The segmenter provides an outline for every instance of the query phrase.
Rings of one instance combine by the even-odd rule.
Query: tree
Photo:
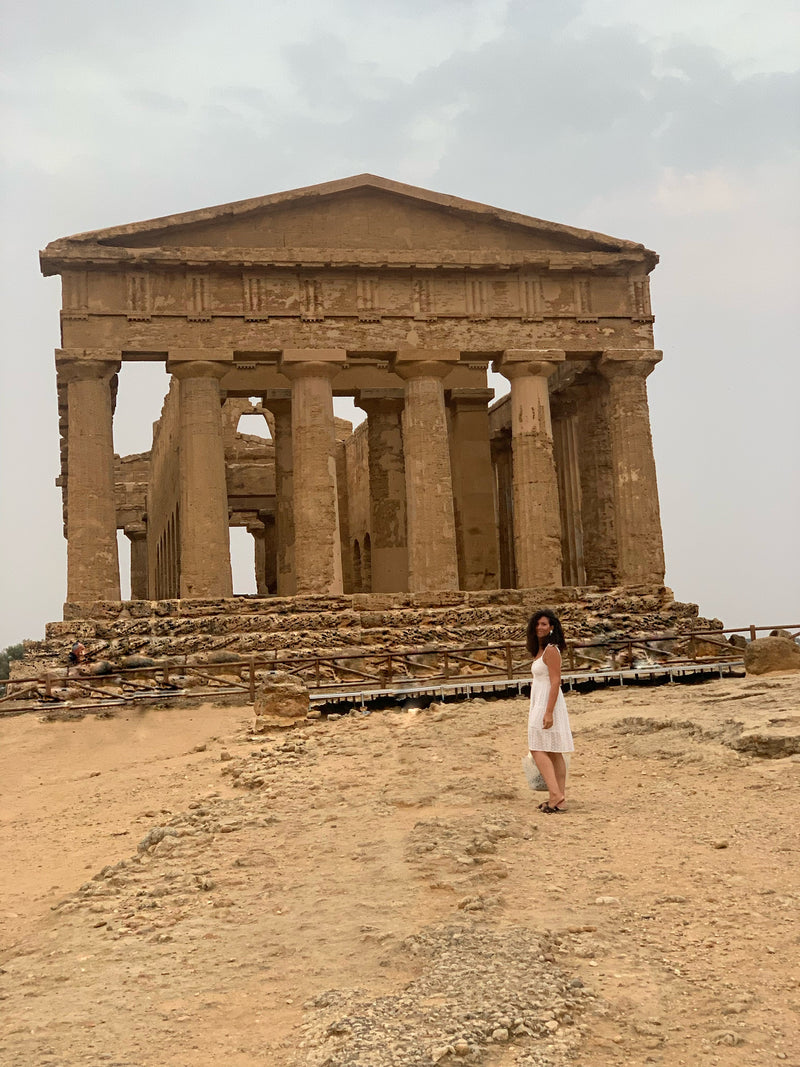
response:
[[[12,645],[0,652],[0,680],[8,679],[9,673],[10,662],[22,659],[24,654],[24,642],[18,644]]]

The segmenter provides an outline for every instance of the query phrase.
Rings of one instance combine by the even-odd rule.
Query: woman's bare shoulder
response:
[[[557,646],[552,644],[548,644],[543,654],[543,660],[551,662],[561,662],[561,653]]]

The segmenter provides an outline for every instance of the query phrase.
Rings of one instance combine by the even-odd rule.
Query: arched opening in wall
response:
[[[257,591],[255,571],[255,546],[253,537],[245,527],[235,526],[229,528],[230,552],[234,595],[254,595]]]
[[[261,438],[267,441],[272,440],[272,436],[270,432],[269,425],[264,415],[257,413],[244,413],[239,418],[236,429],[237,433]]]
[[[363,591],[362,576],[362,567],[361,552],[358,540],[355,540],[353,547],[353,589],[355,593],[359,593]]]
[[[367,592],[372,592],[371,548],[371,539],[368,532],[364,538],[363,563],[363,574],[362,591]]]

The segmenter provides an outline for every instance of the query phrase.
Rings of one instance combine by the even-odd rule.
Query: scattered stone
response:
[[[269,672],[264,674],[261,683],[256,691],[254,709],[256,718],[254,729],[254,733],[262,733],[274,727],[284,728],[292,726],[299,720],[307,717],[310,709],[308,689],[300,679],[287,672]]]
[[[719,1030],[714,1032],[710,1035],[710,1039],[716,1044],[730,1046],[738,1046],[743,1044],[744,1040],[742,1036],[731,1030]]]
[[[748,675],[758,675],[778,671],[800,671],[800,645],[789,637],[777,636],[771,636],[750,641],[745,652],[745,669]]]

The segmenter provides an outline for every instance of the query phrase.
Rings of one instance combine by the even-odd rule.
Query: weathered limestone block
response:
[[[758,675],[778,671],[800,671],[800,645],[788,638],[770,636],[750,642],[745,651],[744,657],[746,673]]]
[[[308,714],[310,706],[308,689],[297,677],[286,672],[275,671],[267,674],[256,692],[254,705],[255,717],[254,732],[259,733],[275,727],[283,728],[292,726],[297,720],[305,718]]]

